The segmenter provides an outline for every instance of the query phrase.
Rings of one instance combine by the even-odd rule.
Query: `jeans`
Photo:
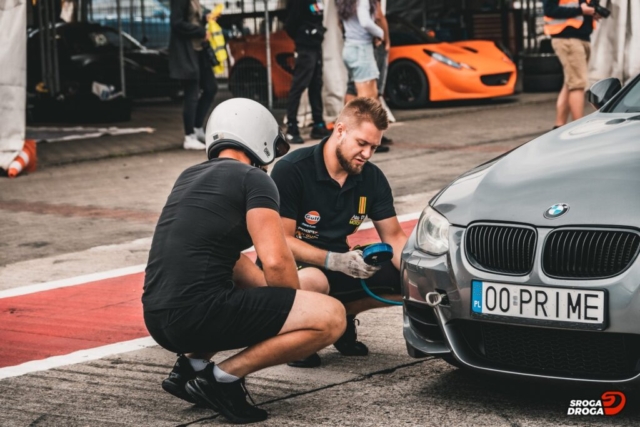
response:
[[[194,128],[200,128],[204,126],[204,121],[210,110],[214,100],[218,88],[211,64],[204,51],[198,51],[199,73],[200,75],[199,80],[182,80],[184,91],[183,124],[186,136],[194,133]]]

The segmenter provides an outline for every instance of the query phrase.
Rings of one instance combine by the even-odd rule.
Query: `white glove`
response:
[[[368,265],[363,258],[362,250],[354,250],[344,253],[328,252],[325,261],[325,268],[329,270],[341,272],[354,278],[367,279],[377,272],[382,267]]]

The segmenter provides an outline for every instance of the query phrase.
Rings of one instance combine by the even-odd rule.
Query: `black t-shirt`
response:
[[[158,221],[152,243],[146,273],[142,299],[144,311],[189,306],[227,287],[232,279],[233,269],[243,250],[253,245],[247,229],[246,212],[254,208],[268,208],[278,211],[279,200],[277,188],[267,174],[256,168],[232,159],[215,159],[190,167],[182,173],[176,182]]]
[[[296,237],[316,247],[336,252],[345,252],[349,250],[347,236],[354,233],[367,216],[375,221],[382,220],[396,216],[391,189],[385,176],[378,167],[370,163],[365,163],[361,174],[349,176],[342,187],[330,177],[325,165],[323,153],[326,140],[315,146],[299,149],[287,155],[276,164],[271,175],[277,186],[281,197],[280,216],[296,220]]]

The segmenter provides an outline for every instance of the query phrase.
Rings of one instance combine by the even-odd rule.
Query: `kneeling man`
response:
[[[262,169],[289,149],[280,132],[276,121],[268,110],[254,101],[238,98],[221,103],[213,112],[207,126],[206,144],[209,161],[189,168],[180,175],[165,205],[155,231],[146,272],[143,297],[144,319],[151,336],[165,349],[180,354],[170,376],[161,383],[166,391],[184,400],[212,408],[233,422],[244,423],[265,420],[267,412],[246,402],[245,376],[258,370],[305,357],[337,340],[345,330],[345,310],[338,301],[325,295],[301,290],[293,255],[286,242],[279,214],[279,196],[275,184]],[[216,364],[208,360],[216,351],[245,348],[235,355]],[[263,264],[263,272],[241,252],[253,244]]]
[[[305,288],[328,294],[340,300],[345,306],[347,314],[347,328],[345,333],[334,345],[345,356],[363,356],[368,354],[368,347],[357,340],[355,314],[386,305],[366,295],[361,285],[362,278],[373,292],[388,299],[400,300],[400,279],[399,268],[401,252],[407,240],[396,216],[391,188],[380,168],[368,162],[380,145],[383,132],[388,126],[388,119],[385,111],[377,101],[369,98],[357,98],[345,106],[336,121],[333,133],[318,145],[299,149],[287,155],[276,164],[271,175],[277,186],[281,197],[280,211],[288,243],[301,270],[299,274]],[[349,249],[347,237],[355,232],[366,217],[370,217],[382,241],[391,245],[394,251],[393,261],[380,268],[366,265],[361,251]],[[308,358],[291,363],[290,366],[312,367],[320,365],[320,359],[316,353]]]

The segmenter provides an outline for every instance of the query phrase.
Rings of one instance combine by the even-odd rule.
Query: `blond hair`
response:
[[[383,131],[387,129],[389,125],[389,119],[386,111],[378,101],[372,98],[364,97],[358,97],[347,104],[342,110],[335,122],[342,122],[358,126],[365,120],[371,122],[379,130]]]

